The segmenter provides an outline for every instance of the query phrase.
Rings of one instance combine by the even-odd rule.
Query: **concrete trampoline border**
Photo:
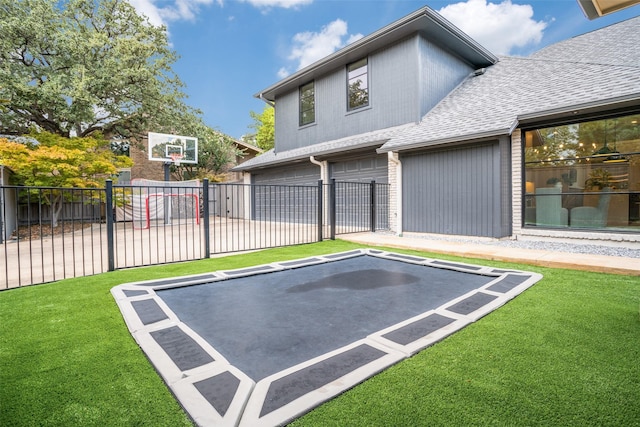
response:
[[[110,289],[131,334],[192,420],[199,426],[272,426],[286,424],[396,363],[434,344],[503,305],[540,280],[542,275],[527,271],[503,269],[421,257],[367,248],[231,270],[222,270],[209,273],[121,284]],[[256,383],[178,318],[155,291],[159,290],[201,284],[322,264],[365,255],[413,264],[492,277],[495,279],[438,307],[369,335],[360,340],[269,376]],[[274,401],[282,398],[281,388],[287,388],[287,380],[295,388],[304,383],[305,387],[314,387],[300,395],[288,396],[275,408],[271,407]],[[313,381],[306,381],[304,376],[324,370],[335,377],[313,386]],[[392,339],[397,334],[403,339]]]

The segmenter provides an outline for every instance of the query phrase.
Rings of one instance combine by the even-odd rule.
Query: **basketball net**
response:
[[[170,154],[170,157],[175,166],[179,167],[180,166],[183,155],[178,153],[174,153]]]

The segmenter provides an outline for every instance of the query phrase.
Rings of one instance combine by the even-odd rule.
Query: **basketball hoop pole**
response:
[[[170,216],[169,206],[167,202],[168,197],[166,196],[167,188],[163,188],[163,192],[165,195],[163,198],[164,222],[166,226],[170,224],[169,214]],[[170,181],[170,170],[171,162],[164,162],[164,181]]]

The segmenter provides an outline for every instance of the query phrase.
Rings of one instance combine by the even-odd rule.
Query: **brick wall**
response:
[[[141,141],[144,145],[144,149],[133,145],[130,148],[130,156],[134,163],[131,169],[131,179],[137,179],[164,180],[164,166],[163,162],[151,161],[148,160],[148,141],[146,137]]]
[[[398,230],[398,192],[402,190],[398,188],[397,171],[398,165],[394,162],[388,159],[388,171],[389,193],[389,224],[391,231],[397,233],[401,233],[401,230]]]
[[[520,233],[522,229],[522,139],[522,132],[520,129],[516,129],[512,134],[511,138],[512,174],[512,236]]]

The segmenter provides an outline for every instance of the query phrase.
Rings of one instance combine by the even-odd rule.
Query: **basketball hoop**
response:
[[[173,153],[169,155],[174,165],[178,167],[180,166],[183,155],[178,153]]]

